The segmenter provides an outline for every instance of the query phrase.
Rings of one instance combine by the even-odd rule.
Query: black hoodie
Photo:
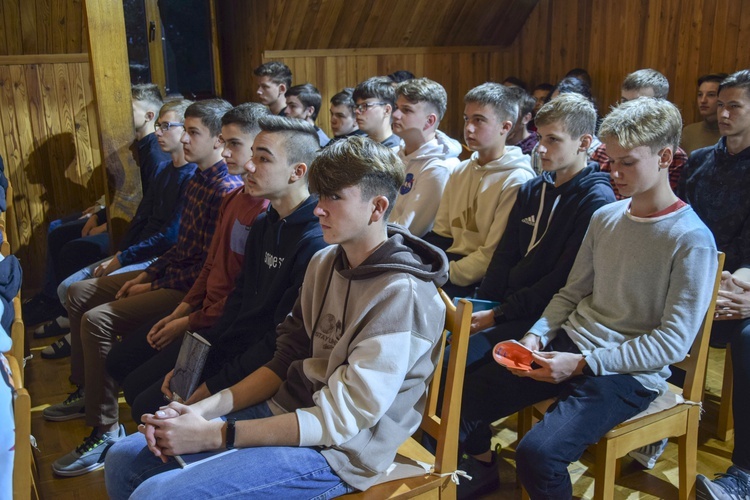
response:
[[[317,216],[312,213],[318,201],[315,196],[311,196],[289,216],[282,219],[272,206],[255,220],[247,240],[243,268],[237,280],[235,288],[227,299],[223,315],[217,324],[204,335],[213,344],[204,373],[208,389],[213,393],[231,385],[270,360],[275,348],[276,338],[275,329],[291,311],[303,281],[308,262],[316,252],[326,246]]]
[[[566,282],[593,213],[599,208],[615,200],[608,173],[599,172],[598,164],[590,163],[572,179],[558,187],[554,186],[554,174],[546,172],[526,183],[520,188],[505,231],[496,249],[484,279],[477,292],[477,298],[502,302],[495,312],[502,312],[505,319],[537,319],[552,298]],[[535,245],[531,242],[536,225]],[[541,202],[544,208],[539,212]]]

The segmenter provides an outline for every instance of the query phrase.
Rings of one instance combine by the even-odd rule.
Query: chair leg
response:
[[[517,429],[517,443],[520,443],[525,434],[529,432],[533,424],[533,407],[527,407],[518,412]],[[522,500],[529,500],[529,496],[522,484],[517,474],[516,476],[516,481],[517,485],[521,490],[521,496]]]
[[[696,493],[695,488],[697,468],[697,458],[698,432],[700,413],[700,407],[693,407],[688,414],[687,432],[678,438],[679,489],[679,500],[685,500],[695,498]]]
[[[726,348],[724,370],[717,428],[717,437],[722,440],[726,441],[732,438],[734,433],[732,401],[733,391],[733,370],[732,361],[731,346],[729,343]]]
[[[597,500],[611,500],[614,496],[614,488],[617,470],[617,458],[612,449],[612,442],[606,438],[602,438],[596,446],[595,477],[595,487],[594,498]]]

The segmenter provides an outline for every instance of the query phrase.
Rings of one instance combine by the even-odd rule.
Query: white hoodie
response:
[[[438,235],[454,239],[447,252],[466,256],[460,260],[450,262],[449,277],[451,283],[460,286],[468,286],[480,281],[485,274],[495,249],[504,233],[510,213],[521,185],[536,176],[530,166],[530,158],[515,146],[506,146],[504,155],[482,166],[477,163],[477,153],[473,154],[470,160],[464,161],[455,169],[443,193],[433,230]]]
[[[459,163],[458,156],[462,149],[460,143],[437,130],[436,138],[427,142],[409,155],[405,155],[403,147],[397,152],[405,165],[405,171],[406,179],[399,192],[392,212],[389,218],[391,222],[404,226],[415,236],[421,237],[431,230],[440,203],[440,199],[451,172]]]

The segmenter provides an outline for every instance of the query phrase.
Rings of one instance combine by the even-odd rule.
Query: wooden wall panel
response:
[[[11,241],[12,249],[24,264],[24,289],[40,288],[46,249],[46,232],[49,221],[90,205],[105,192],[105,176],[98,170],[102,168],[96,121],[91,108],[92,94],[87,61],[67,62],[57,55],[58,62],[18,64],[0,64],[0,154],[6,162],[6,172],[14,187],[15,221],[8,222],[18,228],[16,241]]]
[[[82,0],[1,0],[0,5],[0,13],[3,18],[0,22],[0,55],[16,55],[80,53],[85,51]]]

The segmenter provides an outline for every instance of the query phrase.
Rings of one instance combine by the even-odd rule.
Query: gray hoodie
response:
[[[300,432],[300,446],[321,446],[321,452],[336,473],[351,486],[363,490],[380,481],[395,457],[397,449],[416,429],[421,421],[428,384],[433,374],[439,354],[439,339],[443,329],[445,310],[436,288],[447,280],[447,262],[442,252],[397,226],[389,224],[389,239],[359,266],[350,270],[346,256],[338,245],[325,248],[316,254],[309,265],[299,297],[291,314],[279,327],[276,354],[266,366],[285,381],[270,403],[275,414],[296,411]]]

